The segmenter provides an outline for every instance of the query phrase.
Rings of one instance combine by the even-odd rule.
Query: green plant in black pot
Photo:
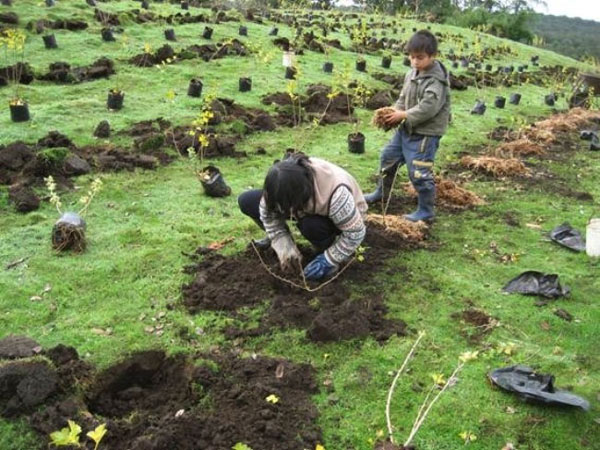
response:
[[[16,29],[5,29],[0,36],[0,47],[4,47],[2,53],[4,56],[3,60],[8,69],[7,69],[9,81],[13,89],[13,94],[9,101],[10,114],[12,122],[24,122],[30,119],[28,104],[20,95],[20,85],[21,77],[25,68],[24,60],[26,43],[26,35],[22,30]]]
[[[57,192],[57,187],[52,175],[44,179],[45,183],[50,195],[50,203],[54,205],[60,215],[60,217],[53,227],[51,236],[52,246],[56,251],[72,250],[76,252],[82,252],[86,247],[85,231],[87,226],[84,217],[93,199],[101,189],[103,184],[100,178],[95,178],[91,183],[89,190],[79,200],[82,208],[77,212],[70,211],[64,212],[61,210],[62,204],[60,197]]]
[[[209,123],[214,116],[212,105],[216,98],[215,94],[210,93],[203,100],[200,112],[196,118],[192,121],[192,127],[188,134],[193,137],[191,146],[187,148],[188,160],[195,175],[199,180],[203,188],[206,195],[213,197],[224,197],[231,194],[231,189],[226,183],[220,171],[217,167],[210,165],[205,167],[204,162],[205,150],[209,146],[214,135],[211,135],[208,128]]]

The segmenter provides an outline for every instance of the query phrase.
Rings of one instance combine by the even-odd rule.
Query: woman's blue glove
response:
[[[337,266],[329,263],[325,257],[325,256],[322,252],[312,260],[304,269],[304,275],[307,280],[312,280],[314,281],[319,280],[333,273],[337,270]]]

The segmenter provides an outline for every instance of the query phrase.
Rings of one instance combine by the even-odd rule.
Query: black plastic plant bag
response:
[[[579,231],[573,228],[567,223],[563,223],[563,224],[553,229],[550,233],[550,238],[555,242],[574,251],[581,252],[585,251],[586,246],[585,241]]]
[[[551,405],[577,407],[587,411],[590,406],[588,401],[567,391],[561,390],[556,390],[553,385],[555,376],[538,374],[530,367],[519,365],[508,367],[494,370],[488,375],[492,383],[507,391],[515,393],[526,400]]]
[[[518,293],[526,295],[536,295],[548,298],[556,298],[569,295],[570,291],[568,287],[561,286],[558,275],[554,274],[546,274],[536,271],[526,271],[510,281],[503,287],[503,291],[509,293]]]

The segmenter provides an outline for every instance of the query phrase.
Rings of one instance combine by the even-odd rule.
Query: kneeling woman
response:
[[[290,155],[285,159],[275,163],[267,173],[263,189],[248,190],[237,198],[241,211],[252,218],[267,234],[267,238],[254,242],[260,247],[265,248],[269,245],[274,249],[284,270],[300,266],[301,256],[286,224],[286,220],[294,220],[302,235],[317,248],[320,253],[304,269],[304,274],[307,280],[318,280],[334,274],[341,264],[352,256],[363,240],[366,232],[365,218],[367,207],[363,194],[356,180],[345,170],[327,161],[299,153]]]

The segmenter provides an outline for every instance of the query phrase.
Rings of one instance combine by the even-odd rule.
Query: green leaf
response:
[[[68,420],[68,427],[63,428],[59,431],[54,432],[50,434],[51,444],[57,446],[63,446],[74,445],[79,446],[79,435],[81,432],[81,427],[76,423],[74,421]]]
[[[237,442],[232,448],[232,450],[253,450],[251,447],[241,442]]]
[[[87,436],[95,442],[96,446],[97,447],[107,431],[106,428],[106,424],[102,424],[97,427],[96,427],[94,431],[87,432]]]

